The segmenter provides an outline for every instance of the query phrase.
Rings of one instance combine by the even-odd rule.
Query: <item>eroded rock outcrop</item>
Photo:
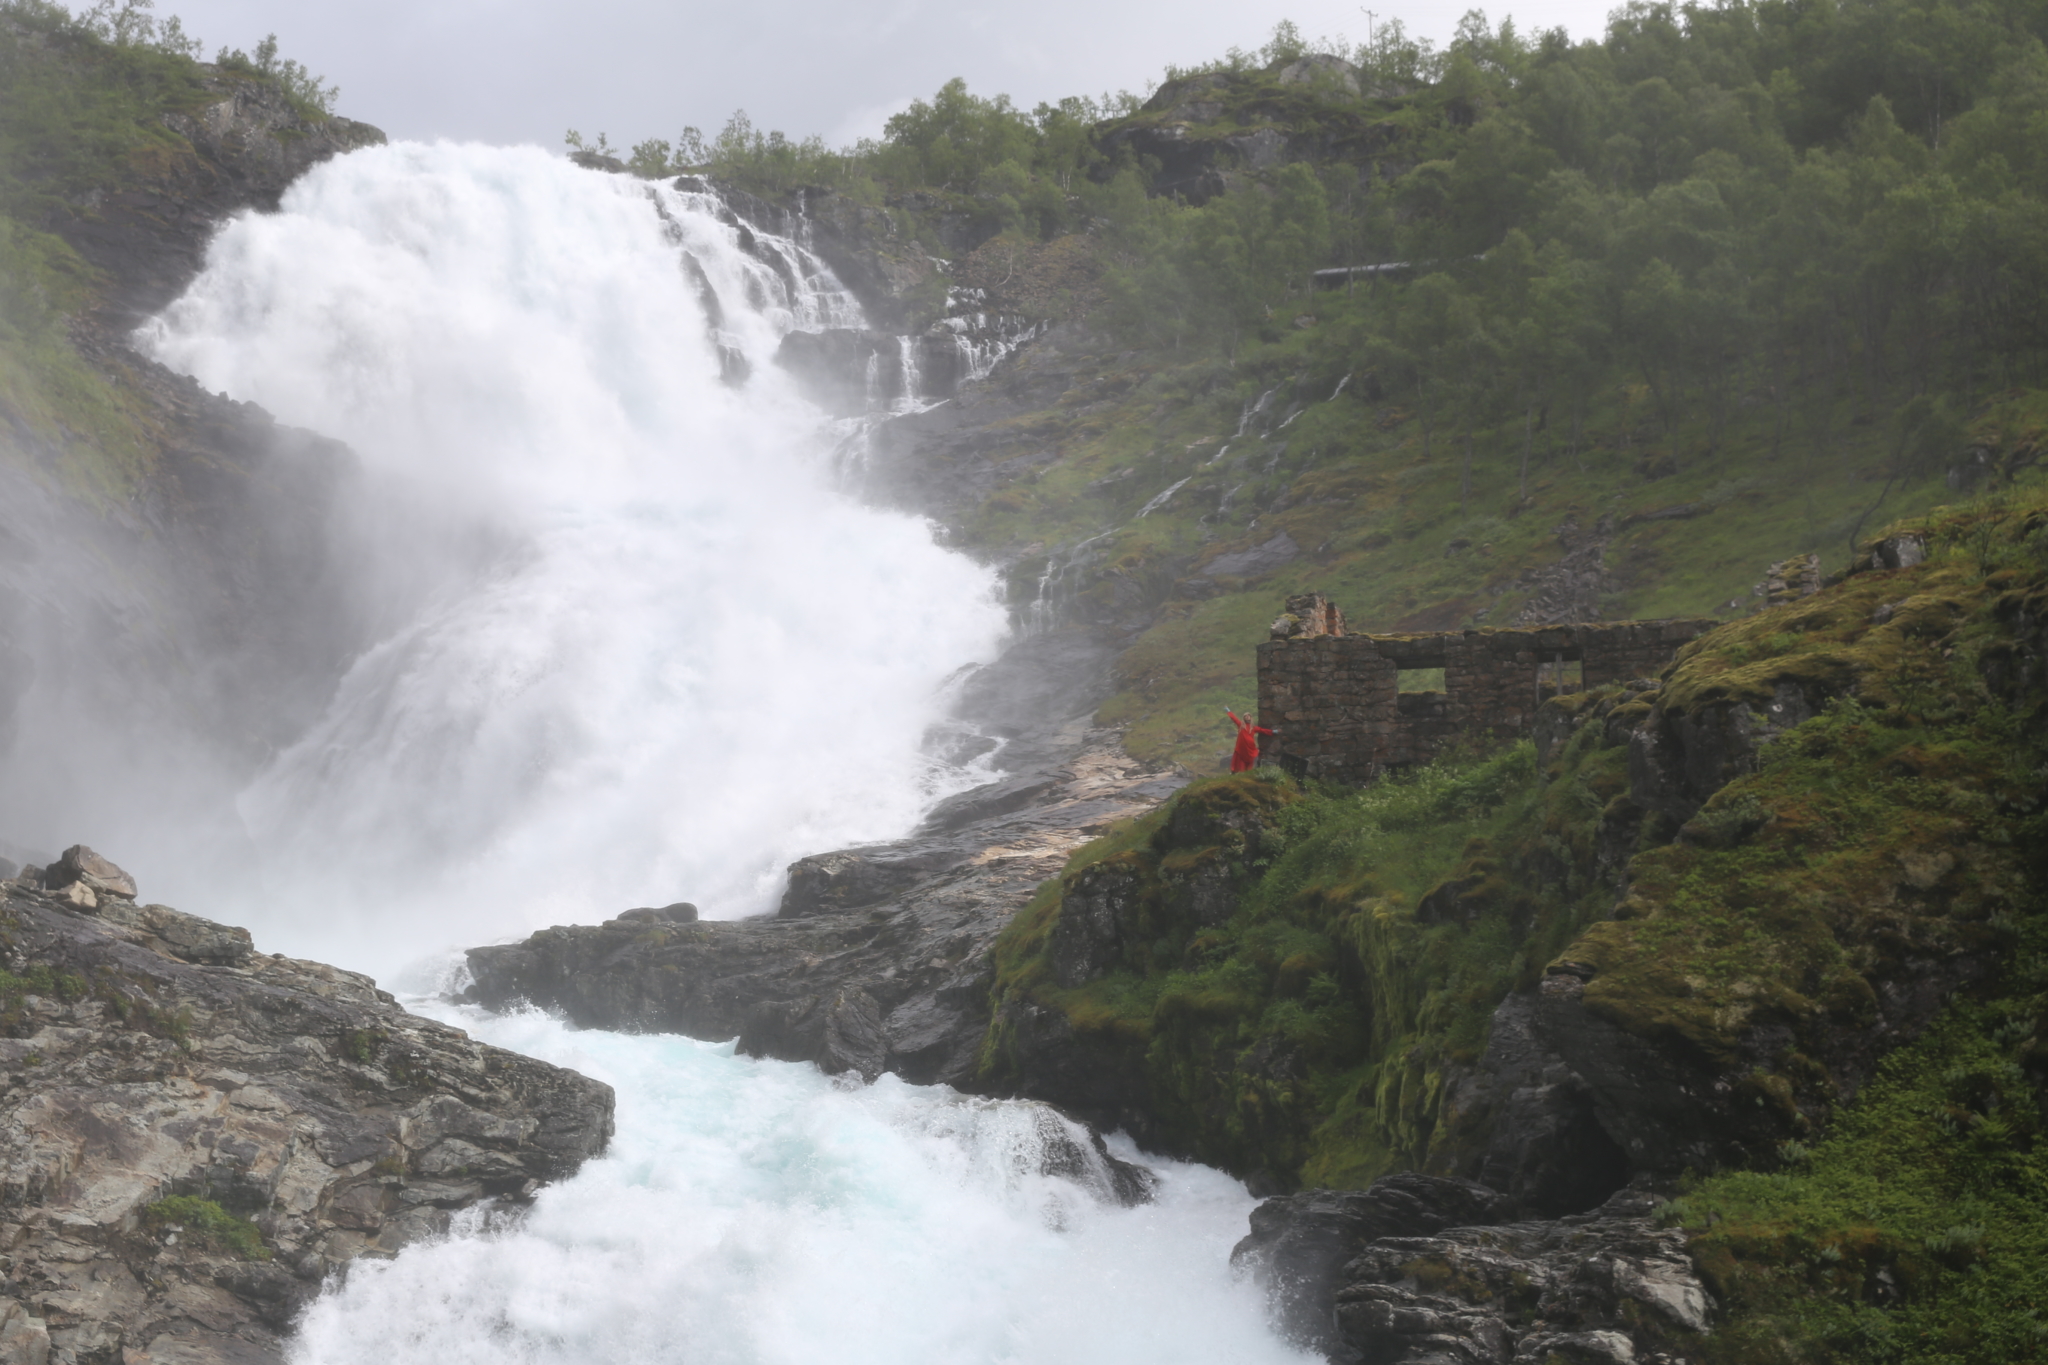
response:
[[[455,1212],[492,1202],[507,1211],[602,1150],[612,1133],[612,1090],[573,1072],[470,1040],[461,1030],[408,1013],[364,975],[256,951],[246,931],[134,899],[133,879],[90,849],[74,848],[49,872],[31,867],[0,887],[0,1111],[0,1360],[28,1362],[176,1361],[189,1365],[282,1361],[281,1340],[301,1306],[357,1256],[386,1256],[447,1229]],[[95,887],[96,904],[84,905],[61,892]]]
[[[814,1062],[830,1073],[853,1071],[871,1079],[887,1070],[914,1082],[970,1083],[989,1018],[990,955],[996,936],[1042,880],[1056,874],[1073,848],[1120,819],[1149,809],[1186,779],[1139,764],[1122,751],[1115,733],[1076,721],[1049,739],[1064,752],[942,809],[919,835],[890,845],[817,855],[795,863],[781,912],[770,919],[668,925],[629,920],[543,930],[520,943],[469,950],[473,998],[492,1008],[523,1000],[564,1013],[583,1026],[737,1039],[748,1054]]]
[[[1625,1189],[1588,1214],[1519,1222],[1512,1202],[1481,1185],[1410,1174],[1386,1177],[1364,1191],[1312,1191],[1267,1201],[1253,1212],[1251,1233],[1235,1249],[1232,1263],[1265,1287],[1276,1328],[1338,1365],[1506,1365],[1637,1365],[1687,1360],[1710,1324],[1713,1303],[1686,1253],[1684,1232],[1657,1227],[1654,1196],[1641,1189]]]

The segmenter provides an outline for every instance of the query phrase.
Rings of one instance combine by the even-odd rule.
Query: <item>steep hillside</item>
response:
[[[258,409],[209,392],[132,351],[127,334],[189,281],[219,220],[240,209],[267,209],[306,167],[383,135],[319,107],[320,86],[268,47],[201,64],[180,32],[130,7],[119,27],[102,11],[75,19],[54,5],[0,4],[0,483],[9,512],[0,542],[0,740],[11,743],[10,762],[50,777],[43,791],[11,791],[0,815],[16,838],[74,797],[106,811],[154,798],[109,791],[96,770],[115,760],[128,772],[205,773],[217,762],[241,772],[293,736],[315,711],[365,626],[332,572],[330,529],[348,496],[353,459],[332,440],[280,427]]]
[[[997,944],[997,1012],[982,1055],[986,1083],[1046,1096],[1277,1187],[1364,1184],[1386,1171],[1415,1168],[1474,1178],[1552,1215],[1590,1207],[1631,1179],[1698,1180],[1669,1211],[1743,1324],[1714,1348],[1727,1360],[1812,1358],[1820,1341],[1866,1341],[1842,1359],[1873,1359],[1930,1333],[1911,1359],[1987,1359],[1990,1345],[2041,1350],[2026,1313],[2044,1234],[2033,1135],[2044,1114],[2040,1013],[2048,773],[2048,498],[2033,493],[1944,510],[1892,529],[1837,585],[1720,628],[1687,647],[1660,679],[1550,701],[1536,742],[1445,760],[1363,791],[1304,788],[1272,770],[1196,783],[1160,810],[1079,851]]]
[[[1370,47],[1312,46],[1284,25],[1264,48],[1170,75],[1149,100],[1067,101],[1026,112],[952,84],[891,122],[884,138],[837,152],[735,122],[716,138],[641,144],[630,165],[648,175],[688,169],[803,209],[824,235],[866,236],[889,268],[867,274],[873,314],[907,330],[946,328],[941,293],[1049,326],[1010,367],[942,409],[889,422],[857,469],[871,494],[935,513],[963,547],[1006,566],[1019,621],[1107,632],[1123,652],[1103,720],[1127,724],[1134,753],[1214,772],[1228,746],[1218,707],[1249,700],[1248,652],[1277,596],[1318,585],[1370,630],[1748,611],[1769,563],[1816,551],[1835,569],[1868,529],[1955,495],[2039,477],[2037,231],[2047,209],[2029,125],[2040,100],[2044,22],[2034,11],[1962,7],[1934,26],[1903,0],[1860,0],[1815,11],[1768,4],[1628,9],[1594,42],[1467,21],[1443,52],[1384,26]]]

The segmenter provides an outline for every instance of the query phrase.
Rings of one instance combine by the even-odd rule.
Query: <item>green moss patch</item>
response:
[[[1539,780],[1532,745],[1445,761],[1363,791],[1303,788],[1269,770],[1194,783],[1159,812],[1079,852],[1063,877],[1047,884],[997,945],[997,1020],[983,1062],[998,1085],[1014,1064],[1003,1035],[1002,1006],[1026,1001],[1062,1012],[1075,1032],[1112,1045],[1147,1078],[1159,1129],[1168,1144],[1241,1173],[1261,1172],[1283,1184],[1361,1185],[1393,1168],[1455,1164],[1467,1136],[1444,1116],[1447,1077],[1483,1050],[1490,1011],[1599,910],[1604,892],[1577,867],[1591,864],[1606,792],[1617,782],[1623,756],[1588,727],[1559,760],[1557,778]],[[1048,959],[1065,896],[1107,868],[1123,877],[1153,940],[1106,975],[1069,990],[1056,986]],[[1237,905],[1225,923],[1203,923],[1193,911],[1195,886],[1224,887]]]
[[[2039,529],[2046,500],[2038,495],[1944,513],[1915,529],[1932,548],[1928,562],[1908,570],[1860,572],[1827,592],[1721,629],[1691,645],[1668,676],[1660,706],[1677,714],[1725,701],[1760,704],[1789,679],[1826,709],[1764,746],[1759,769],[1722,787],[1676,841],[1636,856],[1620,917],[1592,926],[1565,954],[1596,969],[1584,1003],[1621,1026],[1721,1073],[1754,1070],[1757,1106],[1775,1116],[1751,1130],[1757,1144],[1802,1133],[1836,1102],[1840,1054],[1875,1020],[1878,991],[1905,988],[1938,963],[1976,963],[1954,979],[1971,980],[2012,956],[2024,926],[2043,908],[2031,851],[2048,839],[2041,693],[2002,696],[1986,663],[2014,646],[2008,604],[2048,585],[2048,538]],[[1755,1040],[1768,1032],[1782,1040],[1759,1058]]]
[[[218,1202],[194,1196],[180,1195],[157,1201],[143,1210],[143,1223],[151,1233],[161,1236],[175,1232],[184,1244],[203,1250],[235,1255],[247,1260],[269,1260],[272,1254],[255,1225],[228,1212]]]
[[[1892,1055],[1823,1141],[1785,1144],[1774,1170],[1731,1173],[1691,1184],[1662,1214],[1692,1232],[1691,1251],[1724,1311],[1723,1323],[1703,1342],[1706,1360],[1738,1365],[1825,1361],[1944,1365],[2048,1360],[2048,1146],[2043,1146],[2041,1006],[2048,939],[2030,925],[2017,971],[1993,998],[1956,1007],[1919,1042]]]

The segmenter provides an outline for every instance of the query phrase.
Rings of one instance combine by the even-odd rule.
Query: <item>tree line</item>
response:
[[[1985,393],[2039,380],[2048,320],[2048,0],[1742,0],[1683,4],[1635,2],[1615,13],[1601,38],[1574,42],[1560,29],[1530,35],[1472,12],[1441,51],[1389,23],[1366,45],[1308,41],[1284,23],[1265,46],[1167,77],[1219,74],[1257,94],[1285,64],[1319,51],[1350,61],[1365,87],[1264,109],[1290,141],[1284,165],[1224,168],[1229,190],[1196,204],[1153,192],[1156,169],[1111,135],[1145,118],[1134,95],[1067,100],[1025,111],[954,82],[889,120],[882,138],[840,150],[758,129],[740,113],[716,136],[640,143],[624,159],[643,174],[703,171],[759,193],[818,184],[880,203],[915,197],[979,214],[990,228],[1038,239],[1089,233],[1107,264],[1099,322],[1136,344],[1233,355],[1246,342],[1277,341],[1300,312],[1328,315],[1339,343],[1372,367],[1381,384],[1449,438],[1477,429],[1576,432],[1594,399],[1624,385],[1647,396],[1631,419],[1649,430],[1695,432],[1689,447],[1712,453],[1739,411],[1762,409],[1774,448],[1827,449],[1848,425],[1887,421],[1900,458],[1952,444],[1962,412]],[[1309,297],[1312,270],[1366,264],[1398,266],[1337,300]],[[1370,154],[1318,154],[1318,133],[1364,125],[1378,131]]]

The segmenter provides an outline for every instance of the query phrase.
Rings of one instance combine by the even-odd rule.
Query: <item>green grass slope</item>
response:
[[[2037,1145],[2048,1067],[2048,680],[2040,675],[2048,608],[2048,497],[2035,493],[1933,512],[1910,525],[1930,546],[1927,562],[1899,570],[1864,568],[1823,592],[1730,624],[1692,644],[1653,691],[1602,689],[1549,703],[1547,760],[1529,743],[1457,756],[1365,790],[1307,789],[1268,771],[1196,782],[1163,809],[1081,850],[1002,937],[985,1074],[997,1086],[1029,1078],[1031,1012],[1057,1013],[1075,1046],[1120,1055],[1145,1094],[1153,1141],[1277,1182],[1354,1185],[1403,1166],[1470,1173],[1488,1138],[1485,1113],[1461,1112],[1458,1083],[1483,1051],[1494,1006],[1563,958],[1587,973],[1586,1008],[1687,1067],[1731,1077],[1730,1098],[1709,1120],[1727,1134],[1728,1170],[1696,1179],[1666,1216],[1685,1225],[1735,1324],[1714,1339],[1717,1360],[2039,1359],[2039,1249],[2048,1230]],[[1767,703],[1784,686],[1808,689],[1819,713],[1779,735],[1680,825],[1633,802],[1627,736],[1635,727]],[[1879,994],[1967,957],[1977,962],[1918,1039],[1872,1068],[1867,1032]],[[1062,986],[1057,957],[1063,907],[1075,896],[1115,906],[1122,948],[1092,979]]]

